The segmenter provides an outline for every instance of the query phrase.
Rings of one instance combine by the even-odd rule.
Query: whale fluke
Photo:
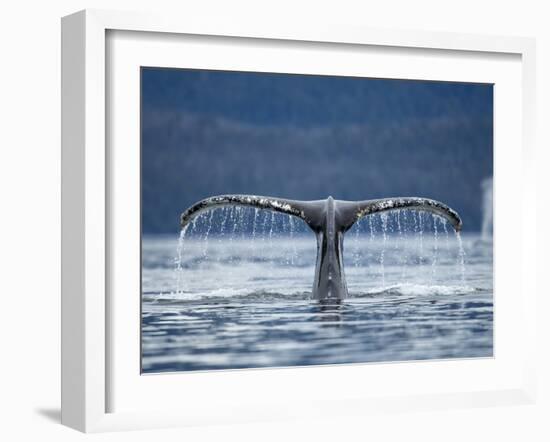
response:
[[[314,203],[321,203],[324,201],[312,202],[297,201],[279,198],[250,195],[240,195],[233,194],[229,195],[223,195],[210,197],[202,200],[196,203],[181,214],[180,223],[182,228],[202,212],[218,207],[229,206],[245,206],[270,210],[298,217],[307,222],[305,211]]]
[[[193,205],[181,214],[180,220],[182,229],[202,212],[221,206],[246,206],[274,211],[301,218],[313,230],[317,238],[317,257],[313,293],[314,298],[324,301],[344,299],[347,295],[347,288],[345,278],[342,252],[344,234],[361,218],[375,213],[403,209],[419,210],[431,212],[448,220],[456,231],[461,231],[462,222],[457,212],[440,202],[426,198],[410,197],[401,197],[359,201],[349,201],[335,200],[329,196],[326,200],[302,201],[251,195],[222,195],[207,198]]]
[[[381,212],[403,209],[419,210],[433,213],[442,217],[449,221],[456,231],[460,231],[462,227],[462,222],[457,212],[439,201],[425,198],[413,197],[396,197],[392,198],[387,198],[355,202],[341,201],[337,202],[342,208],[342,216],[341,223],[346,230],[352,227],[353,224],[362,217]]]

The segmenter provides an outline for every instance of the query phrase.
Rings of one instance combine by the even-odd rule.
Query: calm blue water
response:
[[[339,304],[323,305],[310,298],[313,279],[316,248],[315,238],[304,226],[289,222],[287,217],[255,213],[221,213],[203,217],[187,234],[178,249],[178,236],[146,236],[143,240],[142,307],[142,368],[145,373],[174,371],[226,369],[476,357],[491,357],[493,352],[492,244],[473,234],[463,234],[463,254],[451,228],[438,218],[408,214],[394,215],[383,220],[379,215],[363,221],[346,234],[345,247],[346,274],[350,297]]]

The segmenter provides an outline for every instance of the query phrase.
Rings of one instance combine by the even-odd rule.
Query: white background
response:
[[[507,6],[502,2],[464,0],[459,2],[425,1],[331,1],[325,6],[322,2],[290,1],[247,2],[236,0],[222,2],[181,0],[177,1],[72,0],[44,2],[21,1],[2,5],[0,12],[0,122],[0,182],[2,209],[0,219],[0,284],[2,300],[0,314],[0,436],[5,440],[79,440],[89,437],[99,440],[148,440],[161,437],[165,440],[332,440],[336,439],[407,440],[550,440],[550,392],[550,322],[545,319],[550,306],[540,283],[539,321],[540,375],[538,404],[531,406],[407,413],[332,420],[259,424],[177,430],[164,430],[85,436],[59,425],[60,281],[60,17],[86,7],[162,11],[167,8],[174,13],[225,16],[270,17],[275,21],[331,22],[380,27],[535,36],[538,40],[538,99],[539,201],[544,202],[548,185],[544,164],[550,164],[548,150],[550,138],[544,128],[550,121],[549,85],[550,73],[550,13],[544,10],[544,3],[525,0]],[[539,267],[542,275],[548,238],[539,224]],[[539,204],[539,220],[548,219],[548,209]]]

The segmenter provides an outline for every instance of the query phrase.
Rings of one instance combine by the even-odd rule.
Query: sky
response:
[[[307,200],[325,198],[330,195],[337,199],[358,200],[396,196],[420,196],[440,200],[459,212],[464,222],[464,231],[479,231],[481,224],[481,180],[493,175],[493,85],[480,84],[326,76],[154,68],[142,68],[141,94],[142,226],[144,233],[177,233],[179,214],[198,200],[218,194],[243,193]]]

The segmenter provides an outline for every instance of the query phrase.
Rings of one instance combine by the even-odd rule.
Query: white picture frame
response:
[[[522,221],[537,219],[534,211],[536,195],[534,168],[535,43],[533,39],[408,31],[394,31],[305,24],[300,27],[269,23],[222,23],[133,13],[87,10],[63,18],[62,25],[62,374],[62,423],[85,432],[176,426],[334,415],[335,409],[341,414],[360,414],[383,410],[389,412],[403,410],[479,406],[533,402],[535,394],[535,354],[534,341],[537,291],[534,277],[536,246],[535,230]],[[274,376],[273,370],[252,371],[252,376],[237,372],[193,377],[193,383],[212,381],[212,376],[234,380],[246,376],[247,393],[219,404],[202,407],[168,407],[160,409],[113,410],[109,403],[109,396],[113,386],[110,375],[114,358],[109,338],[109,328],[116,319],[110,308],[109,246],[114,231],[108,228],[112,201],[109,184],[109,136],[106,127],[110,112],[108,108],[109,78],[106,74],[109,56],[107,34],[114,31],[152,33],[175,36],[191,35],[278,41],[290,45],[302,43],[377,47],[381,51],[400,47],[403,51],[423,49],[438,53],[470,53],[481,59],[492,54],[511,55],[519,60],[521,72],[520,88],[521,120],[515,122],[519,144],[514,151],[522,161],[521,176],[523,184],[516,194],[522,206],[515,245],[521,260],[521,278],[515,282],[522,292],[517,306],[521,313],[517,319],[522,329],[524,344],[509,382],[504,381],[486,388],[466,382],[461,391],[446,390],[445,381],[427,393],[396,391],[372,395],[327,389],[326,394],[308,399],[311,408],[292,400],[286,405],[282,396],[255,406],[254,397],[260,395],[256,389]],[[278,369],[276,382],[306,384],[311,371]],[[338,376],[338,370],[346,376],[361,376],[362,366],[317,368],[327,376]],[[395,369],[390,365],[371,366],[368,370],[418,370],[423,377],[435,372],[406,363]],[[475,362],[462,361],[458,366],[447,365],[446,370],[482,370]],[[176,375],[163,376],[164,389],[178,382]],[[185,398],[185,403],[192,403],[196,392]],[[224,412],[228,405],[234,407],[234,412]],[[511,162],[503,162],[502,170],[506,170]],[[504,302],[495,308],[505,311]],[[226,390],[226,394],[235,394],[234,390]]]

